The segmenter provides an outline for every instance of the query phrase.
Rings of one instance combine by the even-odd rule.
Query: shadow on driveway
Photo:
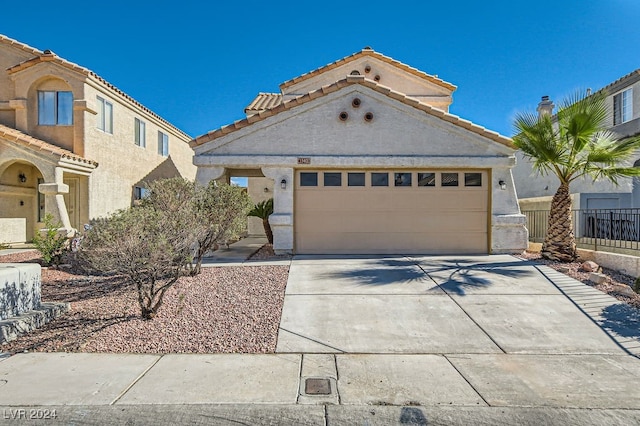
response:
[[[535,271],[531,269],[523,269],[523,267],[534,266],[534,262],[520,261],[498,262],[485,262],[479,263],[469,259],[449,259],[443,260],[432,259],[420,261],[419,265],[440,287],[448,293],[455,293],[456,295],[465,296],[468,288],[480,288],[492,286],[493,282],[490,277],[486,277],[488,273],[508,278],[519,279],[529,276],[537,275]]]
[[[603,329],[613,332],[623,337],[638,339],[640,338],[640,310],[626,304],[619,303],[606,307],[602,312],[603,320],[598,321]]]
[[[448,292],[464,296],[468,288],[489,287],[492,283],[491,277],[487,273],[515,279],[536,275],[536,271],[522,268],[534,265],[534,263],[525,261],[493,262],[486,263],[474,261],[470,259],[436,259],[420,260],[409,258],[402,259],[394,258],[383,258],[381,259],[373,259],[367,264],[357,265],[345,270],[326,273],[322,277],[326,279],[345,279],[356,280],[363,285],[377,286],[390,285],[406,285],[430,279],[442,289]]]
[[[371,262],[360,265],[354,265],[348,269],[321,274],[323,279],[344,279],[355,280],[364,285],[376,286],[391,285],[406,285],[418,282],[425,281],[428,277],[413,260],[399,259],[371,259]]]

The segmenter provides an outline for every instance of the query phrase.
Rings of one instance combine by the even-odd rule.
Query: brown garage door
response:
[[[484,170],[323,170],[319,171],[299,170],[296,174],[295,218],[296,254],[381,254],[388,253],[409,254],[488,253],[488,173]]]

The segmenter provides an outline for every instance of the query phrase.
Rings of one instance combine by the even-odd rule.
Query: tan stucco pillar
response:
[[[38,190],[45,195],[46,213],[51,213],[53,216],[55,221],[61,222],[64,229],[69,235],[75,230],[72,228],[63,195],[69,193],[69,186],[63,183],[63,177],[64,173],[62,168],[56,166],[55,171],[55,182],[46,182],[39,185]],[[52,205],[51,209],[48,208]]]
[[[269,222],[272,228],[274,239],[273,247],[276,254],[288,254],[293,253],[294,239],[293,218],[293,210],[294,172],[293,168],[267,167],[263,167],[262,171],[265,177],[272,179],[274,183],[273,198],[274,196],[274,212],[270,217]]]
[[[522,252],[528,247],[528,232],[526,226],[526,220],[525,216],[521,214],[517,200],[516,190],[511,171],[512,166],[494,167],[491,172],[492,177],[490,185],[491,201],[491,254],[510,253],[517,253]]]

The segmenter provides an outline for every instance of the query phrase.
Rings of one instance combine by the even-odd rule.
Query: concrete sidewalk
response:
[[[238,265],[252,266],[282,264],[289,264],[291,259],[273,260],[254,260],[248,258],[269,242],[265,236],[249,236],[232,244],[228,247],[222,247],[203,258],[202,267],[240,266]]]
[[[637,384],[640,377],[640,361],[627,355],[517,355],[501,354],[479,355],[349,355],[316,354],[252,355],[230,354],[200,355],[143,355],[36,353],[15,355],[0,362],[0,409],[5,420],[23,410],[39,414],[55,410],[60,423],[97,424],[116,418],[141,423],[169,424],[178,417],[207,424],[229,424],[233,421],[247,421],[252,424],[323,424],[328,417],[338,424],[432,424],[437,417],[444,424],[488,424],[636,424],[640,421],[640,401],[637,397]],[[329,395],[311,395],[308,378],[329,379]]]
[[[143,423],[165,424],[418,424],[559,424],[640,424],[640,401],[636,384],[640,383],[640,359],[629,354],[640,347],[636,317],[620,315],[620,302],[550,269],[508,256],[464,257],[297,257],[292,260],[276,354],[178,354],[156,355],[60,353],[24,353],[0,359],[0,420],[28,423],[30,414],[43,417],[55,410],[57,422],[65,424]]]

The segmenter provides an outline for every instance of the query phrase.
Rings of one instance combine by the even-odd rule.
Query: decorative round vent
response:
[[[350,75],[360,75],[360,72],[356,70],[352,70],[354,71],[351,71]]]
[[[379,82],[381,78],[380,75],[375,75],[374,80],[377,82]]]
[[[352,102],[352,106],[355,108],[358,108],[361,104],[361,100],[358,98],[354,98]]]
[[[364,69],[365,73],[369,73],[371,70],[371,66],[367,65]]]
[[[370,122],[373,120],[373,113],[371,112],[367,112],[364,116],[365,121]]]
[[[344,111],[339,114],[339,119],[342,121],[346,121],[348,118],[348,113],[345,111]]]

